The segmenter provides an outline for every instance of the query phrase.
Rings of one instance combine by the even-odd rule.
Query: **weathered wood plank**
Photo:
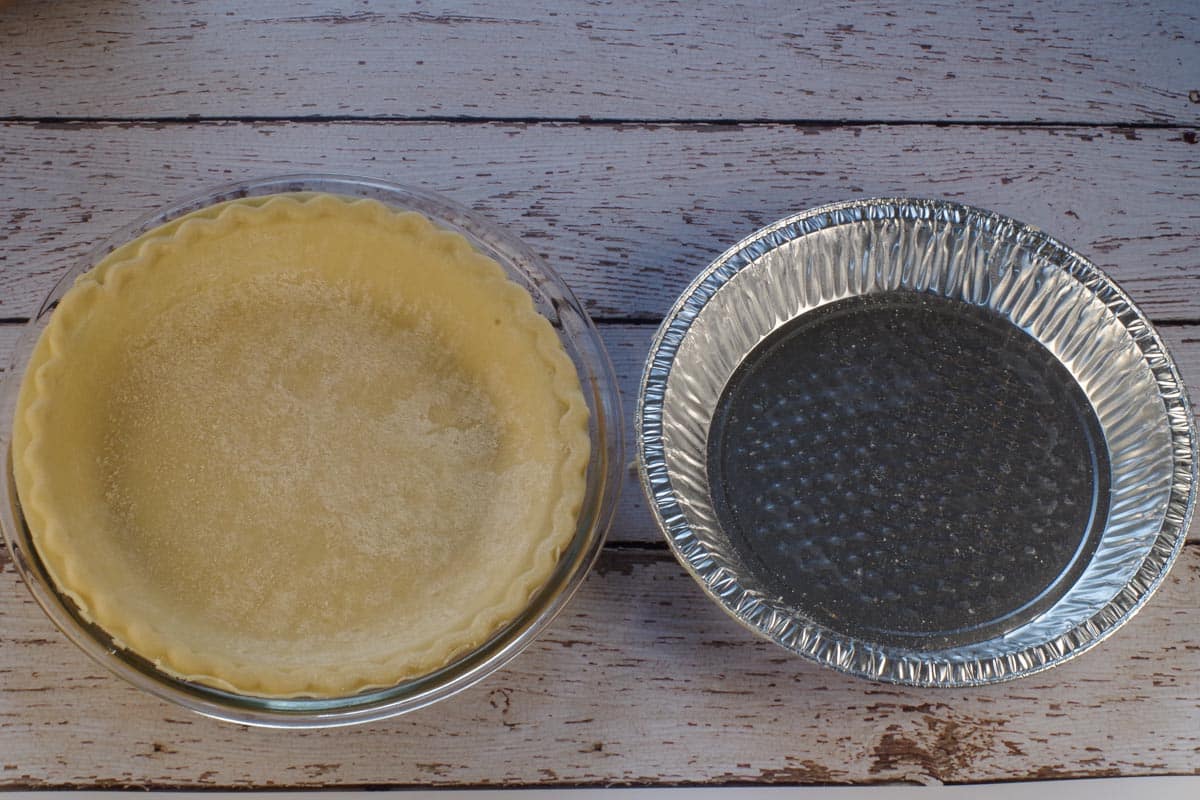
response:
[[[947,197],[993,209],[1041,226],[1104,266],[1155,319],[1200,320],[1200,275],[1194,255],[1200,250],[1200,167],[1195,130],[896,127],[475,125],[373,123],[192,125],[0,125],[0,318],[28,315],[70,261],[119,226],[166,203],[235,179],[306,170],[366,174],[440,190],[528,240],[573,285],[593,314],[606,318],[658,319],[704,264],[754,229],[789,213],[834,200],[883,195]]]
[[[934,782],[1156,774],[1200,774],[1200,637],[1194,621],[1200,609],[1200,547],[1191,545],[1159,594],[1132,622],[1096,650],[1042,675],[1000,686],[948,691],[897,688],[846,678],[793,657],[747,633],[709,602],[669,556],[662,552],[608,551],[578,597],[540,641],[503,671],[455,698],[403,718],[360,727],[322,732],[263,731],[217,723],[177,710],[110,677],[63,640],[33,603],[8,563],[0,562],[0,787],[74,786],[250,787],[754,782],[759,783]]]
[[[625,416],[626,465],[621,495],[609,535],[609,543],[645,543],[662,541],[650,515],[636,471],[634,415],[642,368],[656,325],[605,324],[599,328],[615,368]],[[1200,397],[1200,325],[1165,326],[1160,330],[1189,385],[1190,397],[1195,408]],[[14,325],[0,325],[0,365],[7,366],[21,328]],[[1200,541],[1200,517],[1193,520],[1189,540]]]
[[[342,0],[268,0],[256,3],[131,2],[118,4],[65,0],[53,3],[18,2],[0,14],[0,114],[45,117],[210,117],[352,115],[404,117],[693,119],[982,120],[1196,123],[1200,118],[1195,91],[1200,88],[1200,17],[1194,4],[1147,2],[1099,5],[1082,0],[1048,3],[885,0],[868,4],[747,4],[654,2],[634,7],[586,2],[489,4],[480,2],[395,7]]]

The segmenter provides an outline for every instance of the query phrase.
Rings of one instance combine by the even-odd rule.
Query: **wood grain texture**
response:
[[[1163,588],[1138,616],[1099,648],[1047,673],[1004,685],[966,690],[919,690],[867,683],[809,664],[751,636],[710,602],[665,552],[608,551],[567,610],[529,651],[479,685],[432,708],[378,724],[321,732],[259,731],[206,720],[167,705],[105,674],[52,628],[4,559],[0,565],[0,787],[280,787],[747,782],[763,783],[942,782],[1153,774],[1200,774],[1200,637],[1194,621],[1200,609],[1200,547],[1191,544]]]
[[[436,123],[92,124],[7,124],[0,131],[0,318],[27,316],[70,262],[118,227],[165,204],[236,179],[302,171],[359,173],[439,190],[526,239],[572,285],[593,315],[609,319],[658,320],[689,281],[715,256],[757,228],[789,213],[831,201],[873,196],[942,197],[983,206],[1039,226],[1075,247],[1111,273],[1155,320],[1200,320],[1200,180],[1196,130],[894,126],[867,127],[442,124]]]
[[[878,195],[940,196],[987,207],[1040,226],[1093,258],[1158,322],[1197,398],[1200,388],[1200,7],[1191,2],[880,2],[846,4],[610,3],[385,3],[362,0],[60,0],[16,0],[0,9],[0,118],[50,121],[0,125],[0,365],[7,363],[20,328],[3,322],[28,316],[67,266],[110,231],[167,202],[240,178],[301,171],[362,173],[439,190],[519,234],[564,275],[602,325],[630,422],[641,368],[655,323],[697,271],[738,238],[789,212],[836,200]],[[36,607],[0,548],[0,788],[245,788],[717,783],[961,782],[1087,776],[1200,773],[1200,524],[1170,578],[1141,614],[1099,649],[1042,676],[984,689],[941,691],[895,688],[844,678],[755,639],[711,604],[661,545],[633,471],[629,469],[609,544],[578,598],[530,651],[477,687],[430,709],[375,725],[323,732],[260,731],[205,720],[153,699],[107,675],[66,642]]]
[[[663,541],[650,513],[636,470],[634,414],[641,375],[651,339],[656,329],[655,325],[605,324],[600,326],[600,331],[614,366],[624,412],[624,423],[626,464],[620,498],[608,536],[608,542],[615,545],[659,543]],[[1200,396],[1200,325],[1164,326],[1160,331],[1189,386],[1189,395],[1195,410]],[[22,325],[0,325],[0,365],[8,366]],[[1188,541],[1200,542],[1200,515],[1193,520]]]
[[[870,3],[641,3],[557,2],[389,4],[356,0],[266,0],[254,3],[80,0],[45,3],[23,0],[0,14],[0,115],[37,117],[348,116],[595,119],[980,120],[1197,123],[1200,108],[1200,13],[1193,2],[1092,3],[1088,1],[971,3],[882,0]]]

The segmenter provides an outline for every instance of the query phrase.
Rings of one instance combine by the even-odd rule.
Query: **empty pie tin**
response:
[[[700,274],[671,310],[653,342],[641,388],[637,422],[641,475],[654,513],[674,553],[710,596],[744,625],[794,652],[847,673],[875,680],[925,686],[979,685],[1036,673],[1086,651],[1129,619],[1160,584],[1184,542],[1195,499],[1197,452],[1193,419],[1179,372],[1151,324],[1116,284],[1081,255],[1033,228],[986,211],[944,202],[878,198],[826,206],[773,223],[734,246]]]

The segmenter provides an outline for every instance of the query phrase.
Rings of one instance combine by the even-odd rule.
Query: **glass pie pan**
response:
[[[434,193],[377,180],[350,176],[305,174],[263,178],[227,185],[169,206],[116,231],[77,262],[50,292],[20,337],[2,385],[5,502],[0,505],[0,525],[19,573],[43,610],[67,637],[105,668],[147,692],[204,715],[236,723],[286,728],[327,727],[382,719],[418,709],[470,687],[517,656],[551,623],[581,584],[600,551],[615,508],[623,461],[622,417],[614,373],[603,343],[583,308],[560,277],[519,240],[462,207]],[[19,389],[30,357],[57,304],[76,279],[114,249],[148,231],[194,211],[237,198],[294,192],[316,192],[377,200],[393,208],[419,212],[440,227],[463,235],[476,249],[500,264],[510,278],[529,292],[539,313],[548,319],[575,366],[589,413],[590,454],[586,475],[586,491],[574,534],[551,575],[519,615],[480,644],[432,673],[385,688],[334,698],[265,698],[230,692],[171,676],[138,655],[116,645],[103,629],[82,618],[73,602],[58,590],[40,559],[23,515],[12,472],[12,422]]]
[[[757,231],[721,255],[684,291],[658,331],[645,366],[636,421],[641,478],[653,513],[675,555],[712,600],[751,631],[824,666],[871,680],[921,686],[971,686],[1013,679],[1055,666],[1099,643],[1132,617],[1161,583],[1183,544],[1196,499],[1197,441],[1185,386],[1159,335],[1126,294],[1086,258],[1034,228],[987,211],[948,202],[888,198],[835,204],[796,214]]]

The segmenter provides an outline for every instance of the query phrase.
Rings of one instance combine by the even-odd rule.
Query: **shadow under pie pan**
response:
[[[77,264],[51,292],[22,336],[4,383],[4,533],[18,570],[49,618],[92,658],[141,689],[205,715],[240,723],[281,727],[320,727],[375,720],[420,708],[472,685],[516,656],[553,620],[582,582],[600,550],[614,508],[623,461],[620,408],[613,370],[596,329],[562,280],[518,240],[436,194],[361,177],[293,175],[232,184],[162,210],[117,232]],[[99,572],[89,562],[98,546],[118,551]],[[261,508],[286,515],[276,526],[260,527]],[[175,530],[200,531],[194,542]]]
[[[946,687],[993,683],[1042,671],[1085,651],[1129,619],[1160,584],[1184,542],[1195,499],[1197,452],[1193,419],[1179,372],[1149,321],[1115,283],[1082,256],[1030,226],[979,209],[944,202],[879,198],[831,205],[780,220],[743,240],[712,263],[679,298],[653,341],[641,388],[637,422],[641,475],[653,511],[674,553],[712,599],[751,630],[802,656],[852,675],[885,682]]]

